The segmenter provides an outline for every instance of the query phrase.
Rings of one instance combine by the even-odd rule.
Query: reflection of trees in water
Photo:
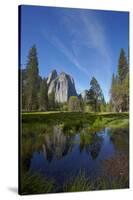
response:
[[[81,131],[80,138],[80,152],[84,150],[82,149],[85,149],[87,153],[91,155],[92,159],[96,159],[100,152],[103,140],[102,136],[98,135],[95,131],[95,133],[90,133],[86,130],[84,129],[82,133]]]
[[[73,138],[74,137],[63,133],[62,128],[60,126],[56,125],[54,127],[53,125],[53,130],[52,134],[45,134],[44,136],[43,151],[45,158],[49,161],[51,161],[55,156],[57,159],[61,159],[64,156],[68,154],[70,151],[71,153],[72,147],[72,142],[71,142]]]
[[[29,170],[30,166],[30,163],[33,151],[33,141],[32,137],[28,137],[30,138],[28,140],[24,140],[22,144],[21,145],[21,159],[22,165],[21,163],[22,170],[26,171]]]
[[[90,152],[92,159],[96,159],[98,156],[100,152],[103,140],[103,138],[99,136],[96,134],[95,133],[94,142],[94,143],[90,145],[85,149]]]
[[[110,138],[114,146],[116,151],[121,152],[125,151],[123,152],[128,153],[129,151],[129,130],[126,128],[118,128],[116,129],[111,129],[110,132],[111,135]]]
[[[22,170],[26,171],[29,170],[30,166],[30,161],[32,156],[32,152],[31,154],[26,154],[26,156],[22,157],[22,164],[21,167],[22,165]]]

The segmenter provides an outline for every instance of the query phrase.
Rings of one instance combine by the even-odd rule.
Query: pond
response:
[[[41,127],[41,132],[39,132],[40,128],[39,126],[31,130],[27,127],[28,132],[28,136],[23,137],[22,142],[22,170],[26,172],[30,171],[31,174],[40,173],[42,177],[53,178],[56,183],[57,187],[56,191],[62,191],[62,186],[73,177],[76,177],[81,171],[85,172],[86,176],[89,180],[93,180],[103,176],[105,176],[109,178],[117,175],[122,170],[122,173],[126,173],[128,177],[128,168],[122,169],[121,170],[121,166],[114,165],[120,161],[120,165],[124,165],[122,162],[128,162],[129,144],[128,128],[118,128],[114,129],[108,128],[103,128],[96,130],[91,131],[86,124],[81,128],[77,129],[64,129],[64,125],[60,124],[56,124],[54,125]],[[104,161],[109,161],[110,163],[107,165],[105,165]],[[121,162],[121,155],[123,156]],[[120,167],[120,171],[117,169]],[[114,159],[114,162],[111,160]],[[114,168],[113,170],[110,168]]]

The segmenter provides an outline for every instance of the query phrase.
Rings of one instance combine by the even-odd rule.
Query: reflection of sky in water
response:
[[[51,135],[50,138],[46,137],[47,138],[44,143],[45,143],[45,148],[39,149],[41,150],[37,152],[33,152],[30,167],[31,170],[35,172],[40,172],[49,177],[57,178],[55,179],[60,182],[61,182],[65,179],[74,174],[78,173],[80,169],[84,169],[89,176],[90,177],[94,177],[100,174],[101,172],[101,164],[102,160],[107,159],[113,156],[117,153],[113,143],[111,139],[110,138],[110,129],[106,128],[101,131],[94,134],[93,142],[89,144],[85,143],[81,151],[80,146],[80,134],[78,133],[72,136],[68,136],[62,133],[60,129],[56,129],[51,138]],[[44,144],[41,145],[44,147]]]

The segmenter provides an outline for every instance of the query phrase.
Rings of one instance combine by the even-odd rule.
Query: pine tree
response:
[[[68,101],[68,107],[70,111],[75,112],[81,111],[81,107],[80,102],[77,96],[70,96],[69,100]]]
[[[92,77],[92,81],[91,79],[90,84],[91,85],[90,89],[88,93],[88,98],[91,105],[92,105],[95,112],[100,111],[100,105],[105,103],[104,97],[102,91],[98,82],[95,77]]]
[[[124,99],[124,105],[125,111],[129,111],[129,74],[128,72],[124,81],[123,86],[125,88],[123,88],[125,92]]]
[[[112,111],[116,111],[117,110],[116,103],[116,97],[115,99],[116,95],[116,86],[118,78],[116,77],[115,76],[113,72],[112,79],[111,88],[110,93],[111,97],[110,100],[110,104],[112,104],[113,108],[112,107]]]
[[[26,69],[22,69],[21,71],[20,69],[20,80],[21,86],[20,84],[21,96],[21,106],[22,110],[25,110],[26,108],[26,95],[25,91],[26,85]]]
[[[119,59],[118,68],[118,72],[116,76],[115,77],[113,73],[112,79],[111,92],[111,98],[110,100],[113,106],[113,110],[119,112],[127,111],[129,106],[128,107],[129,101],[129,57],[128,60],[127,60],[124,49],[121,49]]]
[[[126,76],[128,72],[128,64],[125,53],[124,49],[122,48],[120,52],[119,60],[118,65],[118,76],[121,84],[123,82],[126,77]]]
[[[120,111],[118,112],[122,111],[123,97],[123,92],[122,83],[121,85],[119,79],[117,75],[115,76],[113,73],[112,78],[111,93],[111,102],[113,106],[113,111],[118,111],[116,112]]]
[[[55,94],[54,89],[48,96],[49,108],[52,110],[56,109],[55,108]]]
[[[27,66],[26,65],[27,76],[26,83],[27,81],[26,86],[26,104],[27,110],[31,111],[33,110],[37,110],[38,108],[38,83],[39,77],[38,62],[36,46],[34,44],[32,48],[31,48],[29,52]]]
[[[48,89],[46,79],[43,79],[41,82],[40,90],[39,97],[39,110],[42,111],[47,111],[48,109]]]

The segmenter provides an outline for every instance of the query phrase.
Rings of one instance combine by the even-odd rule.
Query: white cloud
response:
[[[64,43],[61,39],[62,38],[60,38],[56,35],[47,34],[44,30],[43,34],[47,40],[65,55],[69,61],[73,63],[74,65],[75,66],[81,71],[87,75],[89,75],[88,71],[84,68],[83,68],[77,58],[72,51],[72,49],[69,49]]]
[[[67,28],[68,33],[71,35],[72,41],[71,40],[72,45],[72,49],[77,59],[80,57],[80,49],[82,52],[82,47],[84,46],[88,48],[88,50],[91,49],[95,49],[100,55],[100,59],[101,57],[100,63],[103,63],[103,66],[102,66],[108,74],[111,72],[111,52],[108,44],[107,37],[105,33],[104,27],[98,18],[93,14],[89,12],[88,13],[83,11],[81,11],[79,15],[79,18],[75,18],[77,17],[73,15],[64,15],[63,21],[64,19],[64,24]],[[95,67],[95,63],[97,62],[97,59],[93,61],[94,65],[93,67]]]
[[[61,17],[58,23],[62,26],[63,31],[65,31],[68,36],[69,40],[67,44],[65,38],[59,36],[58,31],[54,32],[50,31],[52,32],[43,31],[43,34],[45,38],[61,52],[62,52],[71,63],[73,63],[76,68],[82,72],[87,76],[90,78],[90,70],[92,70],[87,68],[89,67],[93,68],[93,72],[94,70],[97,75],[98,71],[100,73],[103,71],[107,74],[106,79],[111,72],[111,54],[110,49],[107,42],[107,39],[104,28],[102,24],[98,18],[91,12],[85,12],[82,10],[77,15],[71,12],[61,12]],[[91,60],[91,66],[85,66],[83,62],[82,64],[81,54],[84,49],[84,47],[89,50],[92,49],[97,52],[96,53],[96,58],[92,60],[91,57],[87,57],[88,61]],[[100,66],[98,68],[98,64],[97,53],[99,54],[98,58],[100,58],[99,63]],[[102,71],[101,69],[102,66]]]

